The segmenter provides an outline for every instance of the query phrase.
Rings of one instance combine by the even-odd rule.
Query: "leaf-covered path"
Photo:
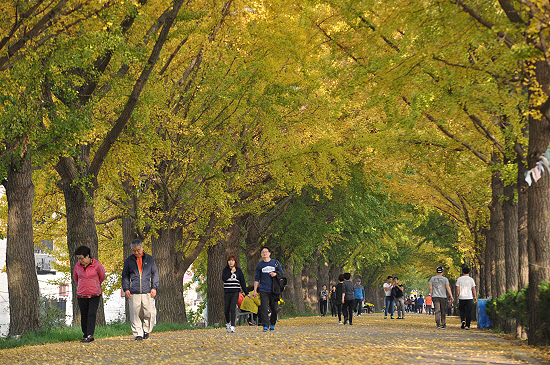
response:
[[[448,319],[448,329],[436,330],[433,316],[421,315],[410,315],[404,320],[384,320],[381,314],[369,314],[354,318],[354,325],[340,325],[331,317],[313,317],[286,319],[279,322],[274,332],[263,333],[260,327],[238,327],[236,333],[226,333],[225,329],[204,329],[157,333],[153,332],[150,339],[139,342],[134,341],[131,336],[103,339],[87,344],[77,342],[50,344],[4,350],[0,350],[0,364],[194,364],[240,363],[247,364],[308,364],[320,363],[343,364],[399,364],[403,363],[470,364],[550,364],[549,354],[522,344],[500,338],[487,331],[477,330],[461,330],[457,317]]]

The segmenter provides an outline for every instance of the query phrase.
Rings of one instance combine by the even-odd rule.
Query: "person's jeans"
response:
[[[97,310],[101,299],[101,295],[89,298],[76,298],[80,309],[81,315],[81,326],[84,337],[87,337],[88,335],[93,336],[95,331]]]
[[[400,297],[395,299],[396,300],[397,308],[397,313],[398,317],[405,318],[405,308],[404,297]]]
[[[342,305],[344,304],[340,303],[336,303],[335,306],[337,313],[339,321],[343,320],[342,319]]]
[[[442,298],[443,297],[432,297],[432,299],[435,309],[435,320],[437,325],[446,325],[447,298],[446,297]]]
[[[270,324],[275,325],[277,320],[278,304],[279,297],[270,292],[266,292],[260,291],[260,300],[262,304],[260,305],[261,314],[260,318],[264,327],[269,327]],[[268,310],[271,310],[271,315],[268,314]]]
[[[361,299],[354,299],[354,309],[356,309],[358,315],[360,315],[362,312],[362,304],[363,300]]]
[[[342,307],[344,318],[344,323],[349,320],[349,324],[352,324],[353,314],[353,306],[355,301],[353,299],[351,300],[345,300],[343,304],[342,303]]]
[[[391,296],[386,296],[385,299],[385,316],[387,316],[389,312],[392,317],[394,313],[394,298]]]
[[[224,311],[226,323],[231,323],[232,326],[236,326],[236,312],[237,304],[239,296],[239,292],[224,292]]]
[[[320,314],[324,316],[324,314],[325,316],[327,311],[328,301],[326,300],[320,300],[319,304],[320,310]]]
[[[466,327],[470,327],[472,317],[473,299],[460,299],[459,302],[459,308],[461,321],[467,323],[465,323]]]

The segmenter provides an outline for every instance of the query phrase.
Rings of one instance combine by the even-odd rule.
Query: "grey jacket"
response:
[[[140,276],[136,258],[132,253],[124,262],[124,267],[122,273],[122,287],[123,291],[130,290],[130,294],[145,294],[150,293],[151,289],[158,290],[159,280],[158,270],[155,262],[152,256],[145,253],[142,259],[142,275]]]

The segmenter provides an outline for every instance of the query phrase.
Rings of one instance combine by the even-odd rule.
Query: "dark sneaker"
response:
[[[137,341],[142,341],[143,339],[143,337],[141,336],[136,336],[135,339]]]
[[[149,333],[145,332],[144,333],[143,338],[144,340],[149,338]]]
[[[437,329],[441,329],[441,327],[438,323],[437,325]]]
[[[80,342],[84,343],[88,343],[94,341],[94,337],[91,335],[86,336],[88,337],[83,338]]]
[[[270,329],[268,327],[263,327],[263,332],[266,332]]]
[[[463,321],[462,320],[461,329],[464,329],[465,327],[465,323],[467,322]]]
[[[269,329],[270,331],[274,331],[275,330],[274,325],[270,325]]]
[[[446,325],[443,325],[439,328],[443,329],[446,329]]]
[[[389,317],[392,319],[394,319],[394,316]]]

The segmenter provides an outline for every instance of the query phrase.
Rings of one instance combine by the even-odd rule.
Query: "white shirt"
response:
[[[456,280],[456,285],[459,289],[460,293],[458,299],[460,300],[464,300],[473,299],[473,297],[472,288],[476,286],[475,281],[470,276],[466,276],[464,275],[460,277]]]
[[[392,292],[391,288],[392,288],[393,285],[392,284],[384,283],[383,287],[385,291],[385,296],[391,296]],[[388,288],[389,286],[390,290],[387,290],[386,292],[386,288]]]

